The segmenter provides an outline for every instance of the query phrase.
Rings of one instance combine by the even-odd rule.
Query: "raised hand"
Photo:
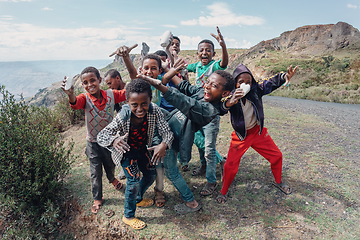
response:
[[[218,25],[217,28],[218,35],[216,35],[212,33],[210,34],[219,42],[220,46],[223,46],[221,47],[225,46],[225,42],[223,37],[220,31]]]
[[[69,96],[74,94],[74,86],[71,86],[71,88],[67,90],[65,90],[65,87],[67,80],[66,81],[67,77],[65,76],[62,83],[61,88],[65,93]]]
[[[130,47],[130,48],[124,45],[124,46],[119,47],[116,51],[109,55],[109,57],[111,57],[116,54],[119,56],[124,57],[130,56],[129,55],[130,51],[138,46],[138,44],[134,44],[134,45]]]
[[[165,153],[167,146],[167,145],[163,142],[158,145],[148,148],[149,151],[154,151],[153,157],[152,157],[151,161],[152,165],[157,165],[161,160],[161,163],[163,163],[163,159],[165,155]]]
[[[297,65],[294,69],[291,64],[290,67],[287,68],[287,72],[285,76],[285,78],[286,82],[285,82],[284,86],[287,86],[289,84],[290,80],[294,75],[296,70],[297,70],[298,66]]]
[[[184,59],[180,58],[178,58],[175,62],[173,67],[176,72],[179,72],[181,69],[186,68],[187,65]]]
[[[237,88],[231,97],[226,103],[226,107],[228,107],[228,108],[238,103],[238,101],[244,96],[244,92],[243,89],[239,88]]]
[[[130,151],[130,147],[124,139],[126,139],[128,135],[128,133],[127,133],[123,136],[121,136],[117,138],[113,141],[113,144],[112,144],[116,151],[117,150],[119,152],[127,153],[125,152]]]

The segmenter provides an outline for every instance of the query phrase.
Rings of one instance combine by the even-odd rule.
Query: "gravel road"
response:
[[[314,101],[281,97],[271,96],[264,96],[263,101],[264,103],[274,107],[280,107],[286,109],[291,109],[294,111],[298,111],[305,114],[315,115],[327,122],[331,122],[341,129],[343,129],[343,131],[351,140],[360,141],[360,105],[342,104],[337,103],[321,102]]]

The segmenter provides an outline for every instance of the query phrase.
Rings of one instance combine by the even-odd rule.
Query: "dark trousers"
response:
[[[112,160],[110,151],[98,145],[97,142],[90,142],[88,141],[86,146],[85,153],[89,159],[90,165],[91,182],[92,188],[93,200],[100,200],[103,198],[102,185],[102,179],[103,171],[102,166],[105,168],[106,176],[110,183],[115,179],[114,175],[115,169],[115,165]]]

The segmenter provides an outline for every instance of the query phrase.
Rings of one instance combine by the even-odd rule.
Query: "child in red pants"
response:
[[[221,108],[223,112],[230,111],[232,124],[234,131],[231,136],[231,142],[223,172],[223,184],[221,192],[217,197],[218,203],[225,203],[227,199],[227,192],[238,170],[241,158],[250,146],[271,163],[271,169],[275,180],[273,184],[286,194],[292,193],[290,187],[281,181],[282,165],[282,154],[268,133],[266,128],[263,127],[264,121],[264,116],[262,100],[262,96],[268,94],[284,84],[289,82],[290,78],[295,74],[297,67],[293,68],[291,66],[287,69],[287,73],[280,73],[270,78],[264,80],[260,83],[256,82],[252,74],[248,68],[240,63],[234,71],[233,76],[236,81],[236,88],[232,94],[224,101]]]

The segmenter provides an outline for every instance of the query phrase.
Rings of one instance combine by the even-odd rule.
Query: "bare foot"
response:
[[[194,200],[190,202],[187,202],[185,203],[187,207],[191,208],[195,208],[198,207],[199,203],[195,200]]]

